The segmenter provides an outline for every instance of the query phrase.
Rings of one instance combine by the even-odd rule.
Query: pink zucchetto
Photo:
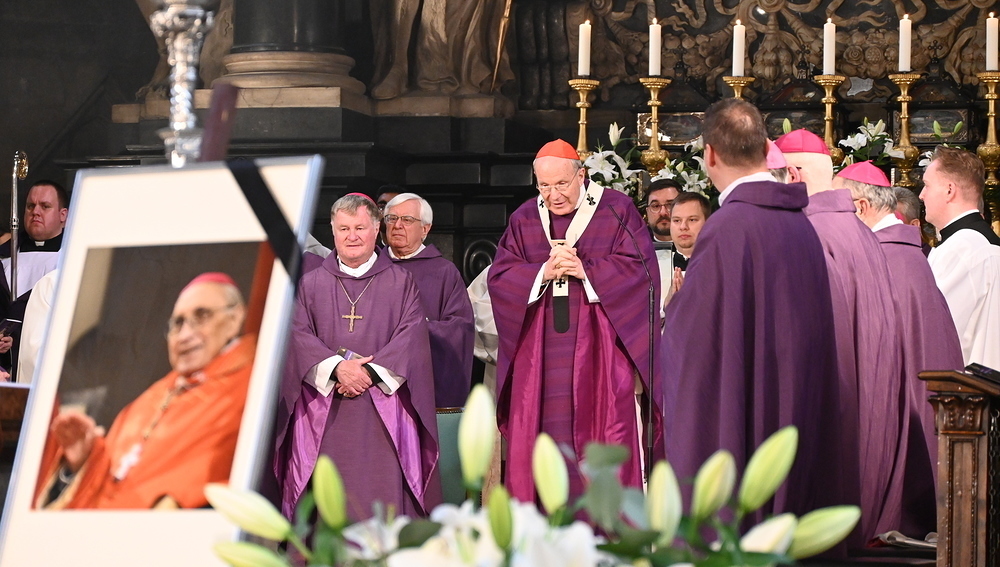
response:
[[[555,157],[574,160],[580,159],[576,149],[567,142],[561,139],[557,139],[545,144],[538,152],[535,157],[536,159],[544,157]]]
[[[891,183],[883,171],[877,167],[870,161],[857,162],[843,168],[836,176],[871,185],[886,187],[890,187]]]
[[[184,287],[182,291],[186,290],[195,285],[205,283],[213,283],[233,286],[234,287],[238,287],[233,279],[227,274],[220,272],[206,272],[195,277]]]
[[[766,159],[766,165],[767,169],[783,169],[787,167],[787,163],[782,152],[775,143],[768,139],[767,144],[768,149]]]
[[[783,135],[777,139],[774,143],[783,154],[796,153],[815,153],[829,156],[830,152],[823,139],[808,130],[802,129],[798,129]]]

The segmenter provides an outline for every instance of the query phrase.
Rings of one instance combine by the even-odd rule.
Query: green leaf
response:
[[[672,548],[662,548],[647,556],[647,557],[654,567],[668,567],[675,564],[685,562],[690,562],[690,557],[684,550]]]
[[[603,468],[591,478],[584,497],[585,507],[591,519],[608,532],[614,532],[619,515],[623,494],[623,489],[616,473],[613,469]]]
[[[767,565],[780,564],[786,565],[794,563],[794,559],[786,555],[751,552],[744,552],[741,554],[744,567],[762,567]]]
[[[315,500],[311,490],[305,490],[296,508],[294,530],[295,534],[301,538],[306,538],[312,530],[312,518],[315,511]]]
[[[338,550],[340,543],[340,538],[333,528],[325,524],[325,522],[317,522],[317,528],[312,538],[313,552],[313,559],[309,565],[333,565],[337,563]]]
[[[633,488],[624,488],[622,504],[622,511],[626,519],[636,527],[643,530],[649,529],[648,521],[645,509],[645,497],[641,490]]]
[[[420,547],[429,539],[438,533],[441,527],[439,523],[420,519],[422,520],[415,520],[402,528],[399,534],[399,549]]]
[[[590,443],[586,445],[585,454],[586,461],[589,466],[595,468],[621,465],[628,459],[630,454],[629,450],[622,446],[618,445],[608,445],[597,443]]]

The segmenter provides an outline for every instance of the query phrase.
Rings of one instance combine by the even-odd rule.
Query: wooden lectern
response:
[[[986,567],[1000,563],[1000,466],[1000,383],[960,371],[921,372],[918,377],[926,382],[931,395],[929,400],[935,410],[938,439],[937,516],[938,539],[937,567]]]

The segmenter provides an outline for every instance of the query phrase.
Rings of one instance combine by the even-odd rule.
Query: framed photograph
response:
[[[80,171],[76,180],[45,341],[39,356],[0,533],[0,565],[222,565],[212,551],[214,543],[234,538],[237,528],[205,505],[204,484],[221,481],[245,490],[254,487],[268,454],[274,407],[294,298],[294,283],[287,268],[295,266],[312,220],[324,160],[316,156],[255,160],[263,184],[256,185],[222,163],[197,164],[177,170],[164,166]]]
[[[704,112],[685,112],[683,113],[659,113],[658,132],[661,146],[674,146],[681,147],[695,140],[701,135]],[[637,130],[637,141],[639,145],[648,145],[652,136],[651,119],[652,115],[648,113],[639,113],[638,117]]]

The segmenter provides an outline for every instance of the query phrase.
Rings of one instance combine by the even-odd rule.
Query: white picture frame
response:
[[[81,332],[114,308],[113,304],[93,307],[94,296],[117,302],[116,291],[108,288],[107,266],[102,277],[94,277],[94,260],[120,250],[120,257],[141,257],[143,251],[166,247],[219,245],[227,251],[250,243],[268,247],[268,235],[230,170],[222,163],[206,163],[175,169],[165,166],[82,170],[77,175],[59,266],[54,304],[36,369],[0,530],[0,567],[39,565],[165,566],[224,565],[213,553],[214,544],[237,537],[238,529],[212,509],[162,511],[88,510],[37,510],[33,501],[45,443],[68,352],[81,339]],[[245,489],[254,487],[269,449],[273,416],[296,289],[279,256],[273,262],[259,312],[258,343],[230,477],[230,486]],[[301,248],[312,225],[315,204],[324,165],[320,156],[254,160]],[[161,273],[184,278],[182,272],[216,271],[197,253],[189,266],[168,267]],[[180,289],[166,290],[140,299],[170,311]],[[133,372],[150,383],[165,375],[155,370],[134,367]],[[149,347],[166,351],[162,325],[159,342]],[[249,290],[242,289],[252,312],[254,308]],[[92,288],[102,282],[105,287],[94,294]]]

